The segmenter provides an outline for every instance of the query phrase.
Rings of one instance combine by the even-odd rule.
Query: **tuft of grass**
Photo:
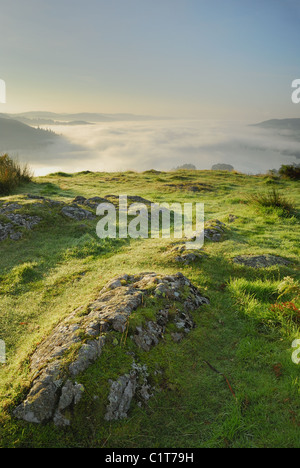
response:
[[[235,299],[237,305],[241,306],[247,316],[270,328],[276,329],[286,336],[290,336],[294,333],[298,331],[300,323],[299,294],[299,282],[290,277],[286,277],[278,284],[275,280],[257,279],[255,281],[242,278],[231,279],[228,288]],[[281,300],[284,296],[284,302]]]
[[[3,154],[5,155],[0,156],[0,195],[8,195],[18,186],[22,184],[31,182],[33,175],[30,169],[27,165],[22,165],[8,156],[8,154]]]
[[[279,284],[278,288],[278,292],[280,293],[278,298],[281,298],[282,296],[289,295],[291,296],[293,301],[295,301],[300,300],[300,285],[299,281],[298,281],[293,278],[289,276],[288,276],[283,279],[283,281]]]
[[[271,304],[265,320],[268,325],[275,326],[280,326],[282,330],[286,330],[288,334],[298,331],[300,323],[300,310],[298,306],[292,301],[287,301],[289,302]]]
[[[279,325],[283,328],[288,330],[289,333],[292,333],[293,331],[298,332],[300,323],[300,285],[298,281],[288,276],[284,278],[282,282],[278,286],[278,291],[279,295],[276,303],[272,304],[269,310],[268,319],[270,323]],[[283,298],[288,299],[287,301],[283,302],[278,302]]]
[[[267,192],[258,193],[250,195],[248,200],[253,204],[259,207],[275,209],[280,212],[281,212],[283,216],[292,216],[294,212],[294,205],[292,201],[286,198],[286,197],[274,187]]]

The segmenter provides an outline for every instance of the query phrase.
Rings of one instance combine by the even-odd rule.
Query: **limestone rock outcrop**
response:
[[[129,316],[142,306],[145,299],[150,295],[158,300],[161,308],[157,313],[155,319],[146,321],[143,326],[137,326],[133,333],[132,339],[136,346],[146,352],[163,340],[168,322],[173,321],[179,333],[173,333],[175,342],[180,341],[194,326],[192,312],[209,302],[189,280],[180,273],[174,275],[164,276],[153,273],[143,273],[136,275],[124,275],[109,282],[100,292],[98,298],[85,309],[77,309],[58,325],[47,339],[40,344],[31,358],[31,387],[26,398],[14,411],[15,416],[28,422],[41,423],[52,421],[57,425],[67,426],[71,422],[65,415],[65,411],[80,402],[85,388],[75,379],[100,357],[110,332],[115,331],[123,334],[127,328]],[[141,369],[140,364],[135,363],[131,372],[120,377],[116,382],[112,382],[106,419],[115,419],[126,416],[132,399],[137,392],[146,396],[150,394],[146,378],[142,387],[138,382]]]

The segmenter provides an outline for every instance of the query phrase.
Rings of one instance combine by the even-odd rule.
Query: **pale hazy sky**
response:
[[[34,110],[46,110],[56,112],[100,112],[111,113],[122,112],[197,118],[260,120],[271,118],[300,117],[300,106],[291,103],[291,82],[300,76],[299,55],[300,33],[300,0],[46,0],[1,0],[0,11],[0,78],[7,82],[7,104],[0,104],[0,112],[20,112]]]

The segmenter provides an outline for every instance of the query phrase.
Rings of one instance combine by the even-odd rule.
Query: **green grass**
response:
[[[273,187],[272,189],[267,192],[264,192],[253,194],[249,197],[249,201],[255,205],[259,207],[272,209],[280,215],[290,217],[288,216],[293,216],[295,210],[294,207],[293,202],[288,199],[284,194],[277,189]]]
[[[263,210],[248,201],[251,196],[266,193],[266,177],[210,171],[149,172],[141,174],[130,171],[125,173],[103,173],[57,174],[35,179],[24,188],[16,188],[14,194],[2,199],[22,202],[25,192],[68,202],[77,195],[88,197],[118,194],[138,195],[155,202],[205,202],[206,219],[218,219],[226,223],[226,234],[220,243],[207,242],[204,247],[205,257],[193,265],[178,264],[167,254],[170,240],[164,239],[99,241],[95,233],[96,222],[90,221],[84,223],[67,220],[60,215],[59,208],[42,209],[43,222],[31,231],[26,232],[18,243],[8,240],[1,243],[0,300],[0,339],[5,339],[7,350],[7,365],[0,365],[0,447],[145,447],[162,448],[215,447],[252,448],[299,447],[300,401],[299,367],[291,361],[293,340],[300,337],[299,324],[294,316],[275,306],[292,302],[299,308],[296,285],[299,280],[299,187],[296,181],[280,180],[280,193],[293,201],[293,212],[288,218],[276,209]],[[72,427],[61,430],[51,425],[39,427],[12,418],[11,410],[22,399],[30,382],[29,359],[37,344],[50,333],[54,326],[79,306],[86,306],[97,297],[100,290],[112,277],[126,273],[134,274],[142,271],[155,271],[164,275],[181,271],[210,299],[210,305],[201,307],[193,316],[197,326],[179,343],[175,344],[167,333],[164,341],[147,353],[135,350],[137,357],[148,365],[155,387],[160,389],[144,408],[134,404],[127,420],[109,423],[102,419],[109,388],[108,379],[114,379],[130,369],[133,344],[129,333],[125,340],[115,331],[100,360],[78,378],[87,390],[74,414]],[[258,270],[232,263],[234,255],[278,254],[290,260],[290,265]],[[150,299],[130,319],[130,327],[152,318],[159,305]],[[205,184],[214,190],[197,192],[164,186],[182,182],[183,186]],[[225,375],[235,394],[235,398],[223,377],[212,370],[205,361]],[[38,213],[27,201],[26,213]],[[281,285],[286,277],[290,278],[283,292]],[[233,223],[227,222],[231,213],[237,217]]]

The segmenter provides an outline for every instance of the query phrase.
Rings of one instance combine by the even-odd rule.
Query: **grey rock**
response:
[[[102,349],[105,343],[105,337],[100,337],[99,340],[93,340],[83,344],[79,351],[76,359],[69,367],[70,375],[75,376],[84,371],[93,363],[95,362],[97,358],[101,355]]]
[[[12,212],[16,210],[18,210],[22,208],[22,205],[21,205],[17,203],[5,203],[1,206],[0,213],[3,214],[4,214]]]
[[[138,393],[140,398],[142,398],[145,402],[149,400],[153,395],[151,387],[149,384],[143,384],[140,388]]]
[[[223,238],[225,232],[225,228],[226,228],[225,224],[220,221],[216,219],[217,220],[212,220],[208,221],[205,223],[204,234],[204,239],[207,240],[214,242],[220,242]],[[190,239],[190,241],[194,241],[195,240],[197,235],[201,234],[198,232],[197,234]]]
[[[62,411],[69,407],[72,403],[76,395],[77,402],[78,401],[79,401],[81,397],[81,391],[78,396],[77,393],[77,383],[73,384],[69,379],[62,388],[58,406],[58,411]]]
[[[16,225],[22,227],[24,227],[29,230],[36,226],[41,222],[41,218],[40,218],[36,216],[23,215],[11,213],[12,214],[6,214],[6,217]]]
[[[63,215],[71,219],[77,220],[78,221],[86,219],[95,219],[95,215],[94,215],[89,211],[82,208],[71,206],[64,206],[61,211]]]
[[[45,204],[51,207],[57,207],[65,205],[66,204],[62,201],[55,200],[49,199],[45,199]]]
[[[10,239],[15,240],[13,241],[17,241],[21,239],[22,237],[22,233],[20,232],[12,232],[10,235]]]
[[[56,426],[66,426],[70,425],[70,420],[64,416],[62,412],[73,405],[75,405],[80,401],[84,391],[84,387],[76,382],[74,384],[72,381],[68,380],[64,385],[61,390],[61,397],[60,395],[58,406],[53,417],[53,421]]]
[[[13,235],[14,235],[15,232],[14,232],[12,224],[6,223],[8,224],[0,224],[0,241],[2,241],[8,238],[8,236]]]
[[[122,286],[121,280],[119,279],[115,280],[113,280],[107,287],[107,289],[115,289]]]
[[[94,197],[87,199],[83,196],[78,196],[72,201],[72,205],[73,204],[85,205],[91,208],[96,209],[99,204],[103,203],[107,203],[107,199],[106,199],[102,197]]]
[[[159,341],[163,334],[163,328],[156,324],[152,322],[148,322],[146,330],[140,327],[136,327],[136,334],[133,338],[136,345],[145,351],[150,351],[151,347],[157,345]]]
[[[108,399],[109,403],[105,417],[106,421],[122,419],[126,418],[133,398],[134,397],[137,385],[137,375],[134,371],[130,374],[126,374],[120,377],[115,381],[110,381],[111,385],[110,391]]]
[[[291,262],[286,259],[278,256],[270,255],[262,255],[254,256],[247,255],[243,256],[238,256],[234,258],[233,257],[233,262],[242,265],[248,266],[254,268],[266,268],[271,266],[278,265],[288,266]]]
[[[191,329],[195,327],[195,324],[190,314],[184,312],[180,312],[182,313],[177,314],[174,321],[176,326],[178,329],[183,331],[186,333],[188,333]]]
[[[196,251],[192,253],[189,253],[184,249],[182,254],[179,256],[175,257],[175,260],[179,262],[181,262],[187,265],[192,263],[196,261],[197,260],[201,259],[205,256],[204,255],[202,252]]]
[[[142,365],[133,360],[132,367],[130,373],[121,376],[115,381],[110,381],[110,392],[108,398],[109,403],[106,409],[105,419],[109,421],[127,418],[133,398],[137,399],[140,407],[143,401],[145,404],[153,395],[155,390],[148,381],[149,375],[146,365]]]
[[[22,404],[18,406],[14,412],[14,414],[17,418],[22,419],[28,422],[37,423],[41,423],[51,419],[53,415],[53,411],[57,400],[57,387],[54,381],[47,375],[43,375],[43,377],[38,379],[36,383],[33,386],[26,400]]]
[[[133,336],[133,340],[137,346],[145,351],[149,351],[154,345],[155,347],[164,336],[166,324],[168,323],[168,310],[161,310],[157,315],[156,322],[152,321],[147,321],[145,328],[140,327],[136,327],[135,335]]]
[[[226,228],[225,224],[218,220],[206,221],[204,230],[202,231],[195,232],[193,236],[182,241],[172,243],[169,255],[171,254],[175,261],[187,265],[191,264],[204,258],[207,255],[200,249],[186,249],[186,242],[195,242],[196,238],[199,238],[202,234],[205,240],[213,242],[219,242],[223,240]]]
[[[22,228],[27,230],[31,230],[41,222],[41,218],[36,216],[30,216],[26,214],[22,214],[15,212],[22,208],[22,206],[16,203],[6,203],[1,206],[0,210],[0,214],[4,217],[0,224],[0,241],[3,241],[9,238],[12,240],[17,241],[22,238],[22,232],[17,228]],[[6,217],[7,222],[4,221]]]
[[[73,205],[74,203],[77,204],[77,203],[80,204],[84,204],[86,200],[86,198],[82,196],[77,196],[72,202]]]
[[[143,304],[145,295],[152,295],[156,290],[163,291],[165,307],[158,312],[155,319],[149,321],[142,327],[137,327],[133,339],[137,346],[147,352],[164,338],[166,327],[171,315],[175,324],[181,332],[186,333],[193,328],[194,323],[190,312],[196,310],[199,306],[208,302],[182,273],[166,276],[158,275],[151,271],[137,275],[124,275],[111,281],[101,290],[97,299],[87,307],[87,313],[83,314],[83,308],[77,309],[54,328],[50,336],[39,345],[31,358],[30,366],[31,374],[31,387],[26,398],[13,412],[16,417],[32,423],[44,423],[51,421],[60,426],[70,425],[70,421],[64,414],[68,408],[74,407],[80,400],[85,388],[78,385],[74,379],[100,358],[109,332],[113,329],[123,334],[127,328],[129,316]],[[115,419],[126,417],[132,400],[136,396],[143,400],[150,398],[151,389],[146,368],[134,363],[131,372],[112,382],[106,419]],[[169,313],[169,308],[177,303],[185,310],[174,315]],[[190,291],[188,296],[180,294],[187,286]],[[71,360],[66,366],[66,358]]]
[[[98,197],[94,197],[87,200],[85,200],[84,205],[89,206],[91,208],[95,209],[97,208],[99,204],[103,203],[107,203],[107,200],[104,198]]]

